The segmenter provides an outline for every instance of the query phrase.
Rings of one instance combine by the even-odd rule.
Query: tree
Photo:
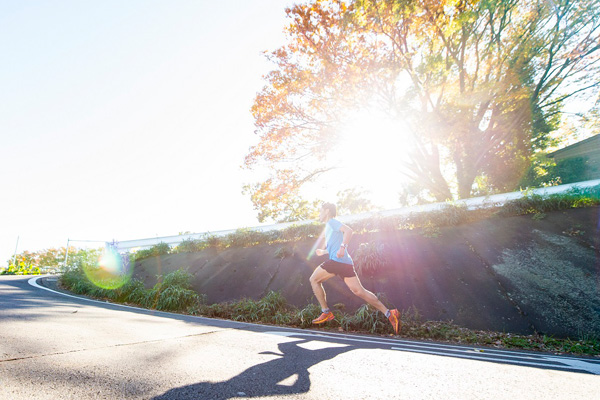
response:
[[[49,267],[58,270],[64,266],[66,250],[65,246],[60,248],[51,248],[33,252],[25,251],[15,256],[15,265],[22,265],[26,268],[36,268]],[[69,245],[68,268],[74,268],[83,264],[93,264],[97,262],[102,250],[101,248],[97,249],[80,249]],[[12,257],[9,263],[12,264]]]
[[[257,184],[244,186],[243,193],[250,194],[255,209],[259,211],[258,218],[259,222],[263,222],[267,219],[270,218],[278,222],[290,222],[317,218],[319,214],[319,200],[310,201],[305,200],[298,194],[303,182],[298,181],[297,174],[290,170],[283,171],[277,171],[276,177],[267,179],[266,181]]]
[[[378,209],[378,207],[372,204],[370,200],[366,196],[366,192],[358,188],[352,188],[337,192],[337,211],[338,215],[357,214],[372,211]]]
[[[586,112],[577,114],[577,118],[579,116],[581,131],[579,136],[582,136],[581,140],[582,139],[593,136],[600,133],[600,92],[598,92],[595,102],[591,109]]]
[[[342,133],[338,129],[345,117],[360,108],[376,106],[411,126],[414,147],[409,160],[399,160],[414,183],[439,201],[454,197],[465,198],[471,195],[475,182],[487,182],[491,189],[511,190],[517,185],[533,154],[553,143],[549,133],[559,124],[561,105],[569,98],[599,88],[598,55],[600,51],[600,9],[593,0],[521,1],[358,0],[350,2],[339,0],[316,0],[286,10],[292,21],[287,29],[288,43],[268,55],[276,68],[266,76],[266,85],[256,98],[252,110],[260,142],[246,155],[245,166],[267,165],[274,172],[266,182],[248,188],[257,210],[269,209],[298,195],[301,186],[333,168],[326,156]]]
[[[23,251],[22,253],[15,255],[15,264],[19,265],[22,264],[27,267],[57,267],[65,259],[65,248],[51,248],[33,252]],[[12,263],[12,259],[8,262]]]
[[[574,183],[593,179],[596,177],[594,169],[589,165],[589,161],[587,157],[575,157],[556,161],[548,156],[543,152],[539,152],[534,158],[530,166],[519,183],[521,188],[532,187],[553,186],[553,185]]]

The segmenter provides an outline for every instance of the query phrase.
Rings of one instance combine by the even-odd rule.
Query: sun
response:
[[[330,153],[336,166],[337,186],[346,186],[346,188],[361,187],[370,194],[370,199],[374,204],[385,208],[398,207],[400,190],[408,182],[402,162],[407,161],[410,152],[413,148],[413,134],[401,120],[395,119],[382,112],[365,110],[354,114],[340,128],[337,143]]]

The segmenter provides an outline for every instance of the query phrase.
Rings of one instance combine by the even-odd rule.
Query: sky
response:
[[[104,243],[176,235],[183,232],[200,233],[260,226],[248,195],[242,193],[243,185],[261,180],[265,172],[240,168],[250,147],[258,142],[251,110],[254,99],[265,83],[263,76],[274,68],[262,52],[274,50],[285,43],[286,9],[294,0],[180,0],[24,1],[0,0],[0,197],[0,269],[16,253],[75,245],[79,247],[101,247]],[[369,111],[355,113],[345,126],[339,168],[308,188],[314,198],[335,202],[338,188],[362,188],[377,207],[399,208],[398,191],[402,177],[399,163],[389,163],[405,156],[408,135],[398,135],[398,123]]]
[[[22,1],[0,0],[0,151],[0,268],[16,253],[66,246],[68,240],[94,240],[71,245],[102,247],[101,241],[127,240],[176,235],[181,232],[203,232],[259,226],[249,197],[242,194],[242,185],[257,180],[252,171],[240,168],[250,146],[258,142],[250,110],[255,96],[264,84],[263,77],[272,67],[262,52],[275,49],[284,43],[285,8],[294,2],[277,0],[225,1],[184,0]]]

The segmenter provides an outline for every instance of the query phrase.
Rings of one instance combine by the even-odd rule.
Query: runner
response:
[[[353,233],[352,229],[336,219],[337,211],[335,204],[329,203],[324,203],[320,211],[320,220],[326,224],[325,231],[325,248],[316,248],[316,254],[320,256],[328,254],[330,258],[317,267],[309,279],[314,293],[322,309],[322,314],[312,322],[316,324],[321,324],[334,318],[333,314],[328,307],[326,296],[322,283],[337,275],[341,277],[350,290],[356,295],[375,308],[385,314],[391,323],[396,334],[399,332],[400,314],[397,309],[389,310],[374,294],[363,287],[355,271],[352,259],[347,251],[347,247]]]

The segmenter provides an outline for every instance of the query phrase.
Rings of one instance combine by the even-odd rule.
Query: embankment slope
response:
[[[429,237],[415,231],[380,232],[354,235],[349,250],[352,255],[361,243],[381,243],[390,263],[371,276],[361,276],[362,283],[368,290],[385,295],[385,302],[401,309],[416,308],[425,320],[452,320],[457,324],[469,328],[528,334],[536,332],[561,337],[578,337],[588,334],[600,336],[600,207],[553,212],[543,216],[494,217],[473,223],[441,228]],[[152,287],[158,276],[184,267],[192,274],[194,290],[207,295],[208,302],[223,302],[247,297],[257,299],[271,290],[280,291],[291,304],[300,307],[315,301],[308,280],[315,267],[325,259],[321,257],[308,257],[313,241],[264,245],[246,248],[210,249],[196,253],[173,254],[137,261],[134,276]],[[324,283],[330,304],[344,303],[347,311],[352,311],[363,303],[352,295],[338,277]]]

